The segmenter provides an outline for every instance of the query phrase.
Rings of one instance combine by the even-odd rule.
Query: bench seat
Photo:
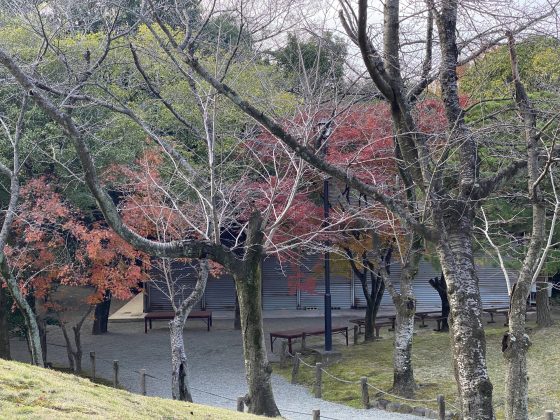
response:
[[[149,332],[148,331],[148,323],[149,325],[149,329],[152,329],[152,320],[172,320],[175,316],[175,312],[171,311],[162,311],[160,312],[150,312],[146,313],[144,319],[145,333]],[[210,331],[210,327],[212,326],[212,311],[191,311],[189,314],[188,319],[201,319],[206,322],[207,326],[207,331]]]
[[[395,321],[394,321],[393,317],[386,317],[390,319],[383,321],[377,322],[374,324],[375,332],[375,336],[376,338],[380,338],[380,329],[383,327],[392,327],[388,329],[390,331],[394,330],[394,325]],[[365,319],[361,318],[357,319],[352,319],[348,322],[358,325],[360,334],[363,326],[365,330]],[[384,317],[379,317],[382,318]]]
[[[288,350],[291,355],[292,353],[292,340],[300,338],[303,340],[308,336],[325,335],[325,329],[309,329],[305,330],[301,329],[294,329],[292,330],[287,330],[271,332],[270,335],[270,340],[271,352],[273,352],[273,344],[276,339],[287,339],[288,343]],[[334,333],[340,333],[344,335],[346,339],[346,344],[348,347],[348,327],[346,326],[344,327],[333,327],[331,331],[334,335]]]

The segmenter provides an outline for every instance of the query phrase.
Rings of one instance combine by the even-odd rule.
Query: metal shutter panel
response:
[[[205,297],[206,301],[206,309],[211,310],[234,310],[235,306],[236,292],[233,277],[227,274],[225,274],[218,277],[209,277],[206,289]]]
[[[262,280],[263,310],[297,309],[297,287],[290,285],[290,281],[289,276],[294,275],[294,268],[289,264],[281,264],[276,257],[267,257],[262,264]]]
[[[167,311],[173,311],[170,298],[169,288],[162,274],[155,273],[153,280],[146,282],[147,294],[147,302],[146,312]],[[173,263],[171,267],[172,271],[172,277],[174,280],[174,299],[176,306],[179,306],[184,299],[189,296],[194,289],[197,279],[196,272],[192,266],[177,263]],[[199,310],[203,307],[204,295],[195,306],[193,310]]]

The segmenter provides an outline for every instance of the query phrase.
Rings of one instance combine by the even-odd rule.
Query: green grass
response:
[[[538,329],[534,322],[529,322],[529,334],[533,343],[530,348],[528,357],[529,375],[529,401],[531,417],[541,416],[545,410],[552,410],[560,414],[560,329],[556,320],[556,325],[545,329]],[[452,361],[448,334],[435,332],[428,328],[418,330],[414,338],[413,361],[415,377],[419,386],[415,399],[431,399],[442,393],[450,404],[457,406],[457,391],[452,368]],[[382,340],[348,347],[338,344],[335,349],[342,352],[341,360],[327,367],[327,371],[340,378],[355,381],[366,375],[369,383],[387,392],[391,388],[393,376],[392,366],[393,336],[384,328]],[[500,322],[503,318],[497,317],[498,323],[486,328],[488,365],[490,375],[494,388],[494,404],[498,418],[503,418],[504,400],[504,362],[501,352],[501,340],[506,329]],[[361,396],[360,385],[341,384],[323,373],[323,398],[355,407],[361,407]],[[300,383],[312,387],[315,375],[313,369],[300,365]],[[274,370],[287,378],[291,378],[291,367],[283,369],[277,365]],[[393,400],[370,389],[370,398],[382,398]],[[409,405],[436,408],[434,404],[413,402]],[[310,364],[314,364],[313,355],[303,358]],[[315,338],[310,344],[320,346],[320,339]]]
[[[151,397],[145,397],[125,391],[93,383],[86,379],[52,370],[39,368],[22,363],[0,360],[0,419],[96,419],[176,419],[247,419],[260,417],[207,406]]]

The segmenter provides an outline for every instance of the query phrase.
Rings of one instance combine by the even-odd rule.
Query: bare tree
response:
[[[196,267],[192,264],[188,266],[196,273],[196,282],[193,288],[185,289],[182,280],[182,274],[174,272],[173,261],[163,258],[155,262],[156,276],[150,280],[170,301],[175,315],[170,324],[170,334],[172,374],[172,395],[174,399],[192,402],[192,397],[187,376],[188,368],[188,359],[184,348],[183,331],[189,314],[193,308],[200,300],[204,293],[209,273],[209,265],[207,260],[200,260]]]
[[[401,70],[401,23],[399,1],[385,1],[383,8],[384,20],[382,53],[368,35],[368,1],[360,0],[356,11],[346,2],[342,3],[341,19],[350,39],[358,46],[369,75],[391,108],[398,152],[402,156],[404,179],[421,198],[415,198],[414,202],[422,203],[422,217],[418,220],[401,201],[385,194],[374,185],[365,183],[344,168],[330,164],[304,145],[275,121],[237,93],[232,87],[213,77],[197,58],[188,52],[183,45],[168,36],[167,40],[187,64],[242,110],[261,124],[315,167],[339,179],[381,203],[401,218],[404,223],[424,238],[435,245],[447,283],[451,309],[453,357],[463,416],[468,419],[493,419],[492,388],[486,365],[486,345],[481,317],[482,307],[473,255],[473,232],[476,213],[480,202],[502,187],[505,183],[528,165],[527,159],[506,160],[497,172],[485,176],[481,174],[481,163],[478,153],[481,138],[466,124],[465,111],[461,105],[457,80],[457,67],[479,56],[505,38],[496,28],[472,35],[465,31],[464,41],[457,38],[459,6],[456,1],[428,2],[427,27],[434,21],[437,31],[440,51],[439,62],[439,85],[447,122],[446,138],[443,147],[430,151],[430,137],[418,129],[414,116],[414,108],[420,95],[430,83],[437,78],[437,72],[431,72],[432,36],[428,36],[425,42],[426,50],[422,76],[416,85],[408,89]],[[555,8],[549,6],[548,10],[532,14],[511,32],[518,33],[552,14]],[[459,52],[465,55],[460,61]]]
[[[20,188],[19,179],[21,167],[20,156],[20,142],[23,134],[25,117],[28,101],[24,95],[21,104],[20,112],[14,129],[10,129],[4,119],[0,118],[0,122],[3,126],[4,134],[12,150],[12,157],[11,168],[0,162],[0,172],[10,180],[9,194],[10,198],[8,206],[4,211],[4,218],[0,232],[0,272],[6,286],[23,315],[27,329],[28,341],[30,346],[32,363],[42,367],[44,366],[39,328],[35,314],[22,292],[9,264],[5,254],[5,250],[15,216],[20,193]]]
[[[530,341],[525,329],[526,321],[527,302],[532,286],[537,280],[551,246],[559,209],[554,177],[550,171],[553,164],[558,160],[554,155],[555,151],[547,149],[542,150],[541,138],[543,131],[537,127],[537,113],[530,100],[521,81],[513,34],[508,33],[508,38],[514,88],[514,96],[521,119],[526,142],[528,175],[527,184],[527,194],[532,207],[532,222],[531,235],[524,260],[516,284],[512,289],[509,318],[509,331],[503,339],[502,350],[507,363],[506,378],[506,419],[528,419],[528,386],[527,353]],[[547,242],[546,243],[546,205],[541,184],[550,175],[556,202]],[[543,154],[547,157],[543,165],[541,157]],[[555,144],[554,138],[551,144]]]

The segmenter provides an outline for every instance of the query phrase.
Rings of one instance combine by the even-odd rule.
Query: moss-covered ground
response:
[[[533,344],[530,348],[528,358],[530,386],[529,403],[532,417],[538,417],[543,415],[544,410],[552,410],[560,416],[560,325],[558,308],[555,312],[556,325],[543,329],[537,328],[532,316],[529,322],[529,335]],[[417,330],[414,339],[413,357],[414,375],[419,386],[415,399],[431,399],[440,394],[445,396],[447,402],[457,406],[457,390],[454,379],[449,337],[447,333],[434,332],[431,328]],[[393,374],[392,370],[393,336],[385,328],[382,332],[383,339],[372,342],[346,346],[338,344],[335,349],[343,354],[341,360],[329,366],[325,369],[333,375],[346,380],[357,381],[363,376],[367,377],[369,383],[388,392],[392,384]],[[498,418],[503,418],[504,400],[504,360],[501,353],[501,340],[506,329],[503,325],[503,317],[497,317],[497,324],[488,324],[486,329],[488,364],[489,372],[494,388],[494,403]],[[323,373],[323,398],[355,407],[361,407],[361,393],[359,385],[340,383]],[[315,376],[313,369],[300,365],[300,382],[312,388]],[[291,367],[283,368],[277,365],[274,370],[289,379],[291,375]],[[382,398],[391,399],[370,389],[370,398]],[[435,408],[435,404],[410,402],[414,405]],[[319,347],[322,338],[315,338],[310,344]],[[314,360],[312,355],[303,358],[312,365]]]
[[[17,362],[0,360],[0,419],[116,419],[120,420],[131,419],[138,420],[147,419],[248,419],[260,417],[212,407],[152,397],[146,397],[91,382],[90,380],[48,369],[44,369]]]

